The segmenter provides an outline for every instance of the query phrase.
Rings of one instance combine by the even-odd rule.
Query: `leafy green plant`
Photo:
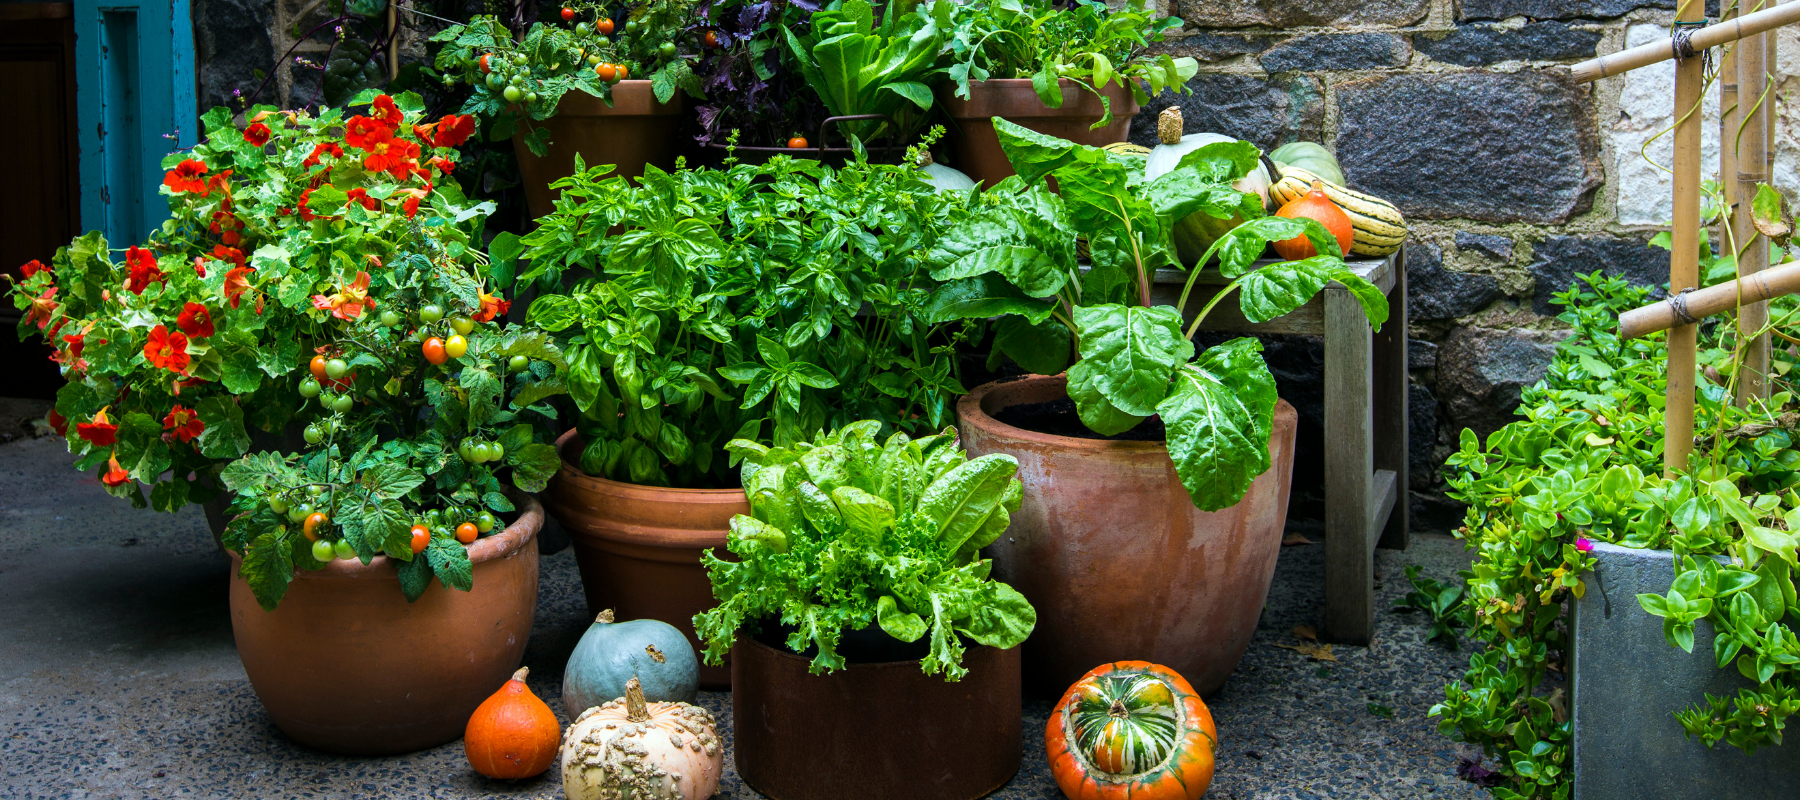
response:
[[[1384,295],[1345,266],[1336,240],[1314,220],[1265,217],[1259,199],[1229,186],[1255,167],[1259,153],[1243,142],[1210,145],[1185,156],[1177,168],[1151,182],[1143,180],[1143,161],[1039,134],[995,117],[995,128],[1017,174],[998,185],[931,249],[932,277],[946,282],[937,318],[1002,316],[996,327],[997,347],[1031,372],[1054,374],[1068,368],[1068,391],[1083,424],[1100,435],[1119,435],[1157,414],[1166,427],[1169,452],[1193,502],[1210,511],[1234,504],[1269,465],[1268,445],[1277,394],[1257,340],[1245,336],[1196,354],[1191,338],[1212,308],[1235,292],[1246,318],[1260,322],[1290,313],[1334,279],[1352,290],[1376,327],[1388,316]],[[1174,222],[1192,213],[1248,219],[1218,240],[1199,263],[1218,256],[1222,273],[1233,281],[1202,309],[1184,334],[1182,312],[1199,271],[1192,273],[1176,307],[1151,305],[1151,277],[1159,267],[1180,267],[1171,240]],[[1252,269],[1269,242],[1305,235],[1323,255]],[[1092,267],[1081,271],[1074,260],[1077,236],[1087,241]],[[1054,175],[1061,194],[1051,193],[1043,181]]]
[[[834,116],[881,114],[893,121],[892,129],[884,122],[847,123],[842,130],[867,142],[885,134],[893,135],[900,144],[907,144],[923,127],[933,103],[933,93],[925,80],[937,67],[938,58],[951,32],[943,25],[949,20],[951,2],[939,0],[905,11],[905,4],[894,2],[884,4],[878,26],[873,6],[866,0],[841,0],[812,15],[810,29],[799,35],[789,28],[783,28],[784,40],[800,72]]]
[[[1129,86],[1140,104],[1168,89],[1186,91],[1185,83],[1199,72],[1196,59],[1149,53],[1148,49],[1164,40],[1167,31],[1179,29],[1184,21],[1175,17],[1157,17],[1147,0],[1131,0],[1116,6],[1094,0],[1075,0],[1060,7],[1041,0],[990,0],[953,8],[948,73],[958,97],[969,98],[971,81],[1030,78],[1040,100],[1048,107],[1060,108],[1065,100],[1058,79],[1064,79],[1100,96],[1106,114],[1092,126],[1095,130],[1113,122],[1111,102],[1101,91],[1111,83]]]
[[[938,193],[910,167],[855,163],[836,171],[817,162],[778,157],[763,165],[736,164],[725,170],[649,170],[637,187],[600,169],[583,170],[556,185],[563,191],[558,210],[522,241],[534,258],[522,280],[555,282],[566,269],[590,269],[597,277],[534,301],[530,319],[568,337],[568,384],[582,415],[577,424],[586,444],[578,464],[589,474],[637,483],[689,487],[730,486],[737,478],[724,456],[728,440],[747,439],[786,446],[859,419],[875,419],[895,430],[935,430],[951,421],[953,398],[963,393],[952,348],[973,324],[933,316],[935,282],[926,273],[923,255],[968,200],[968,193]]]
[[[726,546],[739,561],[702,555],[720,605],[695,617],[695,629],[705,641],[707,663],[719,664],[745,625],[778,621],[796,628],[785,643],[795,653],[817,648],[809,669],[816,675],[846,666],[836,649],[842,632],[877,624],[891,637],[909,643],[928,637],[930,647],[921,669],[954,682],[964,676],[962,638],[1002,649],[1020,645],[1035,626],[1036,612],[1019,592],[989,577],[991,562],[978,557],[978,551],[1002,534],[1023,500],[1016,459],[996,454],[969,460],[958,444],[954,428],[915,440],[900,432],[879,443],[880,421],[859,421],[812,441],[777,449],[740,439],[729,446],[744,461],[743,482],[753,511],[733,518]]]
[[[1417,565],[1407,565],[1403,571],[1413,590],[1394,603],[1394,611],[1404,613],[1423,612],[1429,617],[1431,624],[1426,641],[1442,640],[1451,650],[1458,647],[1457,629],[1469,626],[1469,612],[1462,602],[1463,586],[1445,585],[1434,579],[1420,576],[1421,568]]]

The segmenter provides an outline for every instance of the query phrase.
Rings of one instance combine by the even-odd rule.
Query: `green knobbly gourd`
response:
[[[613,611],[607,610],[600,613],[578,642],[566,665],[562,693],[565,708],[572,717],[584,710],[624,696],[627,682],[637,677],[647,701],[694,703],[698,695],[697,660],[693,647],[679,630],[661,621],[650,619],[615,622]]]
[[[1001,535],[1022,501],[1022,484],[1016,477],[1017,461],[1001,454],[967,459],[951,430],[917,439],[896,432],[877,445],[880,422],[864,420],[792,447],[770,448],[748,440],[733,441],[728,449],[743,461],[743,483],[753,513],[733,518],[727,548],[741,560],[731,563],[707,554],[703,556],[720,606],[694,617],[709,663],[719,663],[746,624],[778,621],[796,628],[786,645],[795,652],[817,647],[810,669],[817,674],[846,666],[836,647],[841,632],[876,625],[903,642],[929,640],[929,652],[922,662],[923,671],[955,681],[967,672],[961,663],[965,639],[1004,649],[1021,643],[1035,626],[1036,612],[1019,592],[988,577],[992,562],[979,558],[979,549]]]

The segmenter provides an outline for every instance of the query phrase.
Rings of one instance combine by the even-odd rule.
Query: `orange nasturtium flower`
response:
[[[116,454],[109,456],[107,470],[101,477],[102,482],[109,487],[114,487],[122,485],[130,480],[130,474],[117,462]]]
[[[58,291],[58,287],[52,286],[44,290],[42,294],[30,300],[30,306],[25,319],[29,322],[34,322],[41,330],[48,326],[52,313],[60,306],[54,299]]]
[[[188,338],[179,331],[171,332],[163,324],[158,324],[151,331],[144,349],[145,358],[151,365],[184,374],[189,364],[190,358],[187,352]]]
[[[205,197],[210,191],[204,176],[208,169],[207,165],[195,159],[185,159],[174,169],[168,171],[165,175],[164,185],[174,193],[191,192]]]
[[[482,291],[479,296],[480,302],[480,308],[471,318],[478,322],[488,322],[499,316],[506,314],[510,307],[510,301],[490,295]]]
[[[98,447],[111,447],[116,441],[117,425],[110,422],[106,411],[111,407],[105,407],[98,411],[90,422],[84,423],[77,423],[76,428],[78,437]]]
[[[238,308],[241,295],[250,288],[249,275],[254,272],[254,268],[240,265],[232,268],[228,271],[222,286],[223,293],[229,304],[234,309]]]
[[[339,292],[330,296],[314,295],[312,299],[315,308],[331,310],[333,317],[344,320],[353,320],[362,314],[366,306],[371,308],[377,305],[374,299],[368,296],[370,277],[368,273],[359,271],[355,282],[341,287]]]
[[[194,410],[175,404],[163,420],[163,426],[172,439],[183,442],[190,442],[204,432],[205,426]]]

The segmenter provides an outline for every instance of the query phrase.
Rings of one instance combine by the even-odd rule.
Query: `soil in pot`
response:
[[[1037,626],[1024,646],[1025,676],[1034,693],[1053,697],[1097,665],[1124,660],[1143,660],[1166,665],[1186,677],[1203,696],[1221,688],[1248,646],[1271,582],[1285,521],[1297,414],[1285,401],[1277,405],[1270,447],[1273,467],[1257,478],[1240,503],[1213,513],[1194,508],[1161,441],[1106,440],[1033,431],[1004,420],[1036,422],[1053,429],[1067,428],[1056,403],[1067,402],[1065,377],[1030,376],[980,386],[959,402],[959,429],[970,456],[1006,453],[1019,459],[1025,497],[1007,532],[984,551],[995,563],[993,575],[1026,595],[1038,612]]]
[[[1159,416],[1152,416],[1130,430],[1111,436],[1099,435],[1081,422],[1075,404],[1067,397],[1039,403],[1028,403],[1008,407],[994,415],[995,419],[1008,425],[1030,431],[1064,437],[1112,441],[1132,441],[1165,442],[1167,433]]]
[[[559,191],[550,189],[550,183],[573,174],[575,155],[579,154],[588,167],[604,164],[616,165],[614,173],[634,180],[643,175],[647,164],[671,172],[681,145],[680,127],[683,121],[684,95],[678,90],[668,103],[657,103],[649,80],[624,80],[611,86],[613,105],[579,90],[564,94],[554,115],[544,120],[523,123],[512,139],[529,210],[534,219],[552,213]],[[550,139],[545,156],[534,156],[523,139],[535,127],[548,127]]]
[[[536,538],[544,513],[534,498],[515,497],[522,513],[499,534],[477,540],[469,549],[474,585],[470,593],[449,589],[436,580],[418,600],[409,603],[402,594],[395,565],[382,555],[365,565],[353,560],[335,560],[321,570],[298,572],[275,611],[264,611],[239,573],[241,559],[233,554],[230,600],[234,637],[249,680],[274,723],[293,740],[312,748],[347,755],[380,755],[412,752],[461,738],[471,713],[519,667],[534,618],[539,576]]]

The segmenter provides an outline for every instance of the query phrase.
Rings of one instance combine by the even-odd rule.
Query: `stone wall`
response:
[[[1157,97],[1133,122],[1133,141],[1155,145],[1155,116],[1170,103],[1181,105],[1189,132],[1213,130],[1270,147],[1295,140],[1319,141],[1336,150],[1351,185],[1395,202],[1410,220],[1412,480],[1416,526],[1441,529],[1458,523],[1461,509],[1442,497],[1441,466],[1465,426],[1484,434],[1511,420],[1521,388],[1540,379],[1563,332],[1550,296],[1567,288],[1575,274],[1604,269],[1646,285],[1667,282],[1669,253],[1644,244],[1670,217],[1670,136],[1650,140],[1672,124],[1672,62],[1583,86],[1570,82],[1565,65],[1665,37],[1677,0],[1161,0],[1188,25],[1165,49],[1201,61],[1189,95]],[[1268,348],[1285,396],[1295,400],[1303,416],[1294,514],[1316,513],[1317,442],[1323,437],[1319,376],[1304,366],[1317,362],[1317,343],[1282,339]],[[1790,120],[1800,82],[1800,35],[1789,29],[1781,38],[1777,183],[1799,188],[1800,143]],[[1706,162],[1715,174],[1718,154],[1717,92],[1706,105]]]

